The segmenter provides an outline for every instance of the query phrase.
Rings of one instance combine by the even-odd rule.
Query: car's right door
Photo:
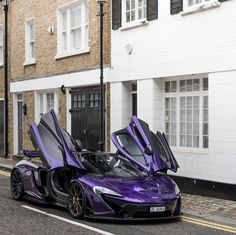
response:
[[[161,170],[165,170],[169,169],[176,172],[179,166],[166,140],[164,135],[159,132],[155,134],[150,130],[148,124],[134,116],[132,116],[130,124],[126,128],[116,132],[112,133],[112,139],[115,145],[121,154],[132,162],[145,170],[151,174]]]

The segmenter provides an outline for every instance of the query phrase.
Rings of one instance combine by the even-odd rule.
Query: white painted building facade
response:
[[[125,5],[126,1],[122,1],[121,16],[121,25],[112,31],[111,43],[112,47],[111,51],[112,61],[110,78],[111,86],[111,132],[125,127],[129,122],[132,111],[132,84],[137,84],[137,116],[149,123],[150,128],[154,131],[159,130],[165,132],[169,139],[173,151],[180,165],[177,175],[189,178],[232,184],[236,184],[236,71],[236,0],[221,1],[183,1],[183,9],[177,14],[171,14],[170,0],[158,0],[158,19],[147,21],[145,17],[135,21],[124,17],[124,15],[129,16],[130,12]],[[135,14],[133,19],[138,18]]]

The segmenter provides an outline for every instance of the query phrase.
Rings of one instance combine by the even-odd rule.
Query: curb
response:
[[[192,217],[196,217],[203,220],[209,220],[213,222],[223,224],[227,224],[227,225],[236,227],[236,223],[235,219],[233,219],[226,217],[215,215],[207,214],[209,215],[201,215],[197,212],[193,210],[188,209],[184,209],[183,207],[182,211],[183,215],[191,216]]]
[[[14,157],[10,160],[5,161],[0,159],[0,170],[4,170],[10,172],[11,172],[13,168],[14,168],[16,164],[22,160],[28,160],[28,158],[25,158],[21,156],[12,156]],[[33,163],[40,163],[40,161],[39,161],[35,159],[34,159]]]
[[[19,161],[24,159],[24,155],[13,155],[12,158],[14,160]]]
[[[14,167],[15,166],[5,163],[0,163],[0,169],[3,170],[11,172]]]

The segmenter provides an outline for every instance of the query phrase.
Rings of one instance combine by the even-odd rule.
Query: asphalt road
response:
[[[181,219],[179,219],[168,221],[121,222],[109,221],[87,220],[76,220],[72,218],[67,211],[58,207],[50,206],[44,206],[29,202],[30,201],[20,201],[20,202],[12,200],[9,187],[9,177],[2,175],[6,173],[0,171],[0,235],[11,234],[41,234],[39,235],[48,234],[68,234],[93,235],[97,234],[110,235],[151,235],[182,234],[180,235],[198,234],[217,235],[236,234],[236,228],[234,229],[226,226],[208,222],[186,216]]]

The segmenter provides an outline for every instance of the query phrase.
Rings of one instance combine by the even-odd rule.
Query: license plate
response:
[[[165,206],[158,206],[154,207],[150,207],[150,212],[164,212],[165,210]]]

